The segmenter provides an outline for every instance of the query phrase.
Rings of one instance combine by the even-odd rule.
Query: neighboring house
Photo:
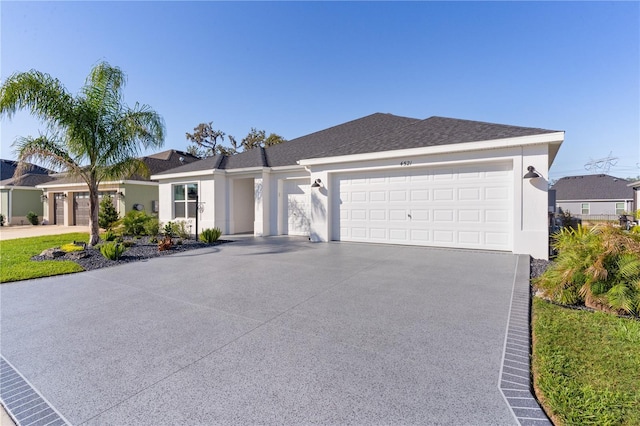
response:
[[[216,156],[151,176],[160,182],[160,221],[186,220],[193,224],[197,213],[200,229],[218,227],[226,234],[251,233],[257,236],[280,235],[304,235],[315,241],[349,241],[495,250],[527,254],[546,259],[548,255],[547,190],[548,171],[564,138],[564,132],[438,117],[432,117],[422,120],[377,113],[268,148],[258,148],[231,156]],[[531,179],[523,178],[531,165],[542,177]]]
[[[47,182],[53,179],[49,174],[49,170],[36,165],[28,164],[23,174],[20,179],[14,178],[15,171],[18,165],[18,161],[6,160],[0,160],[0,211],[5,219],[5,225],[13,225],[28,224],[26,217],[27,213],[34,211],[41,219],[43,212],[43,206],[41,200],[41,191],[35,187],[36,185]]]
[[[56,179],[37,186],[44,199],[44,218],[47,224],[68,225],[88,225],[90,216],[89,205],[89,193],[86,183],[77,177],[66,176],[62,174]],[[136,175],[122,180],[101,182],[99,186],[99,198],[107,194],[111,196],[117,209],[121,216],[132,210],[140,210],[152,214],[158,212],[158,183],[148,178]],[[197,161],[199,158],[184,152],[173,150],[169,150],[141,158],[148,168],[151,174],[159,173],[169,169]]]
[[[618,178],[604,174],[587,175],[564,177],[558,180],[550,189],[555,190],[557,211],[569,212],[575,216],[610,215],[612,219],[624,213],[629,213],[635,210],[634,190],[629,186],[630,182],[625,179]]]

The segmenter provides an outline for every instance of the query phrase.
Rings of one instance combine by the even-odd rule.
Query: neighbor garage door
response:
[[[74,193],[74,225],[79,225],[88,226],[89,224],[90,213],[89,196],[89,192],[82,192],[80,193]]]
[[[381,172],[365,172],[335,175],[332,188],[333,200],[332,239],[336,240],[500,250],[512,251],[512,170],[510,164],[486,164],[480,165],[424,169],[410,168]]]

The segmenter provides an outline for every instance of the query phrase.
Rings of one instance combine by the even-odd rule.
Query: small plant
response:
[[[160,226],[158,218],[154,217],[149,217],[149,218],[144,225],[144,233],[149,236],[154,237],[155,237],[159,234],[159,230]]]
[[[106,241],[112,241],[116,240],[117,236],[112,230],[107,230],[103,235],[103,240]]]
[[[121,244],[126,247],[131,247],[135,245],[136,244],[134,240],[124,240]]]
[[[183,239],[185,239],[189,238],[190,234],[187,230],[187,222],[185,221],[177,221],[172,223],[172,228],[173,234]]]
[[[100,203],[99,210],[98,223],[101,228],[105,229],[110,230],[114,224],[118,221],[119,218],[117,210],[113,204],[112,199],[110,195],[104,195]]]
[[[178,245],[183,245],[183,243],[182,239],[178,239],[175,244]]]
[[[206,243],[210,244],[216,242],[220,237],[222,232],[218,227],[212,229],[210,228],[204,229],[200,235],[200,240]]]
[[[170,221],[166,223],[163,228],[163,236],[171,238],[174,234],[174,227],[173,222]]]
[[[110,243],[106,243],[100,247],[100,251],[102,255],[106,258],[110,260],[116,260],[120,259],[123,254],[126,250],[126,247],[122,244],[117,243],[113,242],[108,242]]]
[[[158,243],[158,247],[159,251],[165,251],[170,249],[172,245],[172,241],[170,236],[166,236]]]
[[[33,225],[38,225],[39,221],[38,219],[38,215],[32,211],[31,211],[27,213],[26,217],[27,221]]]
[[[0,213],[0,226],[4,226],[5,222],[5,218],[3,214]]]
[[[158,238],[156,237],[151,237],[150,239],[150,243],[155,244],[159,243],[158,242]]]

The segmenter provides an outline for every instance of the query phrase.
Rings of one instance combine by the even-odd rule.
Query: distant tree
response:
[[[98,219],[99,226],[104,229],[109,230],[115,222],[117,222],[119,218],[118,212],[113,204],[112,199],[110,195],[106,195],[101,199],[100,205]]]
[[[47,74],[34,70],[9,76],[0,87],[0,117],[6,116],[11,118],[17,110],[27,110],[35,117],[48,124],[49,134],[32,137],[20,137],[14,144],[18,156],[19,164],[16,174],[20,176],[29,162],[37,161],[65,171],[71,176],[77,176],[87,184],[89,195],[89,208],[90,246],[99,242],[98,211],[99,213],[98,188],[101,181],[127,178],[134,173],[148,174],[148,169],[138,157],[142,148],[162,147],[164,139],[164,122],[161,116],[147,105],[136,104],[132,109],[124,104],[122,91],[126,83],[126,76],[120,68],[101,62],[92,69],[78,95],[71,95],[60,81]]]
[[[255,128],[251,128],[250,132],[247,135],[241,142],[241,145],[244,151],[259,147],[266,147],[278,144],[286,141],[284,138],[272,132],[267,138],[265,130],[258,130]]]
[[[242,152],[259,147],[266,147],[278,144],[287,141],[281,136],[272,132],[268,137],[265,131],[256,129],[252,127],[248,134],[238,143],[234,137],[220,130],[214,130],[212,126],[212,122],[200,124],[194,128],[194,134],[186,133],[186,138],[193,143],[187,147],[187,152],[191,154],[202,158],[212,156],[218,154],[230,156]],[[228,138],[229,146],[222,145],[225,136]]]
[[[279,135],[274,133],[271,133],[266,139],[263,146],[267,147],[282,143],[288,141]]]
[[[222,130],[214,130],[212,126],[213,121],[208,123],[201,123],[196,126],[193,133],[186,133],[186,138],[193,143],[187,148],[187,152],[198,157],[209,157],[217,154],[219,150],[218,148],[226,135]]]

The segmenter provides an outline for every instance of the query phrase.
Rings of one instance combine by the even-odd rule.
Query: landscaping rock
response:
[[[66,254],[65,259],[72,260],[76,260],[83,259],[89,257],[89,253],[85,250],[80,251],[72,252]]]
[[[163,251],[159,251],[157,241],[152,243],[152,238],[148,237],[142,237],[138,239],[126,239],[128,247],[121,258],[115,261],[107,259],[101,254],[98,248],[94,247],[87,247],[82,251],[66,253],[58,249],[49,249],[44,251],[38,256],[33,256],[31,260],[38,261],[49,260],[53,259],[62,261],[67,260],[75,261],[85,270],[92,270],[110,266],[152,258],[196,249],[209,247],[229,242],[229,240],[219,240],[213,244],[209,244],[189,239],[182,240],[182,245],[174,244],[168,249]],[[56,250],[56,257],[45,257],[47,252]]]
[[[58,248],[49,248],[51,249],[47,249],[40,253],[39,257],[42,257],[44,261],[45,260],[49,260],[56,259],[62,257],[66,255],[66,252],[63,251]]]

